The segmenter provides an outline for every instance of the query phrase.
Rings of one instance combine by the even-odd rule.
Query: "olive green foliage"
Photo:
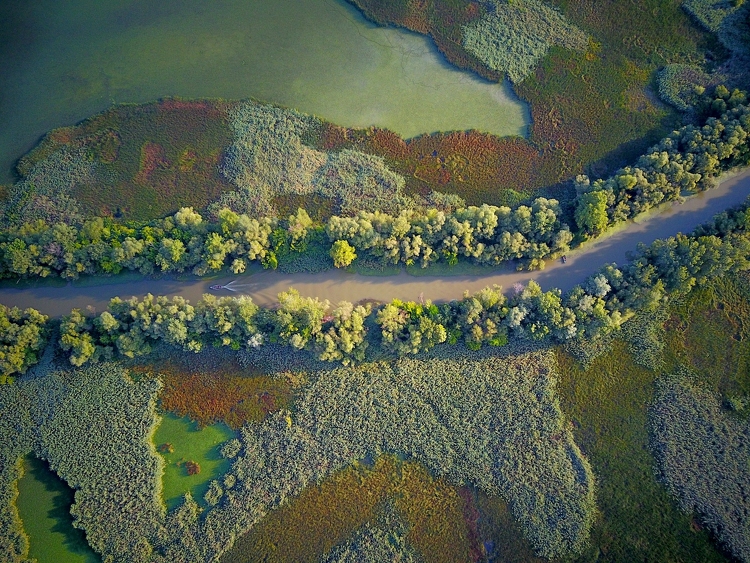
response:
[[[416,563],[420,561],[419,557],[407,543],[405,538],[406,530],[392,506],[385,509],[376,522],[367,523],[358,530],[343,544],[336,547],[324,557],[323,563],[381,563],[391,561],[405,563]]]
[[[576,215],[578,227],[586,234],[596,235],[604,224],[601,201],[606,197],[607,224],[611,225],[631,218],[662,203],[679,199],[683,192],[697,192],[715,187],[717,177],[724,171],[750,163],[750,151],[748,140],[750,129],[750,111],[745,93],[738,90],[730,92],[725,87],[717,87],[713,96],[707,96],[698,106],[721,117],[709,117],[704,126],[687,125],[669,135],[637,160],[635,165],[621,169],[608,179],[591,182],[587,176],[577,176],[575,184],[578,193]]]
[[[677,498],[683,510],[698,513],[702,521],[732,555],[742,561],[750,561],[750,500],[747,495],[750,488],[750,471],[747,466],[750,455],[750,425],[747,419],[732,417],[721,409],[719,402],[711,392],[703,389],[686,374],[663,377],[658,383],[654,401],[649,414],[653,446],[660,475],[670,493]]]
[[[83,218],[79,205],[71,195],[72,190],[79,184],[92,181],[96,164],[88,156],[85,150],[62,147],[46,158],[34,164],[22,180],[13,185],[8,195],[0,204],[0,224],[4,228],[38,220],[51,224],[57,223],[78,224]]]
[[[554,44],[572,50],[585,50],[588,44],[587,35],[570,22],[558,11],[539,0],[489,0],[487,13],[477,20],[463,27],[463,47],[492,69],[504,73],[514,83],[520,82],[529,75]]]
[[[695,104],[698,98],[698,93],[708,85],[711,78],[696,66],[683,64],[669,64],[657,73],[657,84],[659,97],[665,102],[682,111],[689,111]]]
[[[538,352],[501,357],[407,360],[309,373],[308,382],[300,391],[294,414],[279,412],[257,426],[245,427],[237,440],[228,442],[223,452],[232,459],[230,486],[222,486],[223,495],[215,507],[207,514],[199,537],[219,546],[228,546],[233,538],[247,531],[269,510],[298,494],[302,489],[356,460],[390,451],[423,462],[432,472],[458,484],[470,483],[491,494],[504,496],[509,502],[524,531],[539,553],[550,558],[581,549],[593,520],[594,506],[593,480],[588,464],[576,446],[554,396],[555,368],[551,353]]]
[[[0,384],[12,381],[9,376],[19,373],[25,373],[28,368],[36,363],[46,343],[46,325],[48,317],[31,308],[22,311],[16,307],[11,308],[0,304]]]
[[[273,199],[281,197],[317,194],[333,201],[337,213],[350,214],[360,209],[394,211],[415,206],[415,201],[403,193],[404,179],[387,167],[382,158],[351,150],[329,153],[317,150],[304,144],[303,138],[322,124],[316,118],[291,110],[249,102],[237,104],[230,114],[230,123],[236,139],[227,151],[222,167],[222,173],[239,188],[236,192],[223,195],[214,207],[229,207],[237,211],[257,216],[278,214]]]
[[[85,530],[88,543],[107,560],[147,561],[163,532],[164,511],[160,494],[161,459],[154,450],[150,438],[156,426],[155,404],[160,385],[157,380],[130,381],[122,368],[114,364],[105,364],[80,370],[56,368],[48,362],[36,368],[36,376],[23,378],[16,385],[0,388],[3,434],[6,420],[14,424],[13,433],[24,427],[18,436],[25,441],[18,445],[15,438],[5,441],[0,449],[4,465],[21,451],[33,450],[37,456],[48,461],[51,469],[76,491],[75,502],[71,508],[75,526]],[[7,505],[3,504],[3,527],[8,526]],[[4,478],[13,469],[12,465],[3,471]],[[11,536],[8,540],[17,543],[18,539]]]
[[[702,25],[707,29],[713,32],[718,32],[726,18],[737,10],[744,2],[744,0],[686,0],[682,3],[682,7]]]

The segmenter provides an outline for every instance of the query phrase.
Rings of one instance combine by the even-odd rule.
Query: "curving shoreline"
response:
[[[672,204],[662,210],[653,212],[569,253],[567,263],[549,262],[544,271],[518,272],[509,269],[495,270],[487,275],[413,276],[402,272],[396,276],[374,277],[334,270],[313,274],[284,274],[274,271],[265,271],[250,275],[183,281],[172,279],[144,279],[140,281],[88,286],[43,287],[19,289],[0,288],[0,303],[23,308],[32,307],[47,315],[57,317],[68,313],[74,308],[104,310],[112,297],[141,297],[148,293],[171,296],[180,295],[195,303],[214,284],[226,284],[235,279],[235,292],[223,290],[214,293],[222,295],[250,295],[259,306],[274,305],[278,293],[294,286],[302,295],[337,302],[343,300],[354,302],[366,299],[389,301],[393,299],[416,300],[422,297],[438,302],[461,298],[465,291],[473,292],[494,284],[501,285],[507,292],[515,284],[536,280],[545,290],[556,287],[566,292],[608,262],[623,264],[627,259],[627,254],[635,250],[638,243],[648,244],[657,239],[672,236],[679,232],[688,232],[728,208],[741,203],[750,195],[750,169],[736,175],[725,177],[718,188],[693,196],[681,204]]]

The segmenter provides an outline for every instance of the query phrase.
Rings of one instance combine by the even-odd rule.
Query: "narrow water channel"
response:
[[[528,107],[517,99],[507,84],[490,83],[447,64],[428,38],[399,29],[378,27],[366,21],[357,10],[343,0],[164,0],[155,3],[145,0],[34,0],[2,0],[0,8],[0,184],[10,182],[13,162],[33,147],[39,138],[51,129],[72,124],[119,102],[145,102],[167,96],[239,99],[250,97],[292,107],[344,126],[377,126],[389,128],[406,137],[437,131],[476,129],[500,135],[525,135],[529,120]]]
[[[370,277],[338,270],[331,270],[316,274],[287,274],[271,271],[242,276],[228,276],[213,280],[197,279],[184,281],[168,278],[156,280],[144,279],[99,285],[72,284],[60,287],[45,285],[27,287],[6,283],[0,289],[0,303],[10,306],[33,307],[47,315],[58,316],[69,313],[73,307],[85,310],[89,307],[98,312],[103,311],[112,297],[144,296],[147,292],[156,295],[181,295],[194,303],[205,293],[211,293],[209,286],[233,282],[237,292],[222,290],[218,294],[233,296],[247,294],[260,306],[276,305],[278,293],[294,286],[302,295],[331,300],[332,304],[342,300],[354,302],[368,298],[386,302],[393,299],[416,300],[422,297],[438,302],[460,299],[466,290],[473,292],[496,283],[509,291],[515,283],[526,283],[533,278],[546,290],[556,287],[566,291],[583,281],[607,263],[624,264],[639,243],[649,244],[657,239],[672,236],[679,232],[688,233],[723,210],[741,203],[750,195],[750,168],[741,174],[724,179],[719,187],[688,199],[685,203],[669,205],[664,209],[651,212],[633,222],[627,223],[614,232],[569,253],[567,263],[549,262],[543,271],[519,272],[507,269],[487,269],[485,275],[430,275],[430,270],[419,271],[420,277],[402,273],[394,276]]]

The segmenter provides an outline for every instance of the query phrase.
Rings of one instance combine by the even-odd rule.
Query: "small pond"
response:
[[[525,135],[529,117],[527,107],[515,97],[507,84],[493,84],[448,65],[427,38],[400,29],[375,27],[343,0],[173,0],[99,0],[39,1],[5,0],[0,3],[0,151],[0,183],[10,181],[13,162],[34,145],[40,136],[52,128],[72,124],[119,102],[147,102],[163,96],[242,98],[250,97],[281,104],[323,117],[343,126],[385,126],[407,137],[436,131],[476,129],[501,135]]]
[[[164,414],[154,437],[154,444],[163,456],[165,460],[162,495],[168,509],[172,509],[179,505],[185,493],[189,491],[195,500],[201,505],[205,505],[203,497],[211,480],[220,476],[228,470],[230,463],[219,454],[220,445],[234,435],[231,429],[223,424],[216,424],[199,428],[197,424],[186,417],[179,418],[171,414]],[[199,472],[191,474],[191,463],[196,463],[199,468]]]
[[[30,545],[29,558],[36,558],[39,562],[72,563],[93,563],[101,560],[91,549],[86,542],[84,531],[72,527],[73,519],[69,511],[74,499],[74,491],[51,470],[47,463],[29,454],[24,460],[24,474],[18,483],[19,495],[17,501],[18,510]]]

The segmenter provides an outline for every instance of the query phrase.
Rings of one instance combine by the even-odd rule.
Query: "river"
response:
[[[12,182],[12,164],[37,143],[39,138],[51,129],[73,124],[120,102],[148,102],[161,97],[245,99],[249,97],[294,108],[347,127],[380,126],[408,137],[439,131],[476,129],[501,136],[526,134],[530,117],[528,107],[514,95],[507,83],[492,83],[448,64],[428,38],[400,29],[374,26],[344,0],[168,0],[153,2],[146,0],[3,0],[0,4],[0,176],[0,184]]]
[[[314,274],[284,274],[273,271],[208,280],[143,279],[135,282],[104,284],[86,287],[72,283],[64,287],[41,287],[22,289],[0,288],[0,303],[11,306],[32,307],[48,315],[57,316],[69,313],[71,309],[91,307],[96,311],[103,311],[112,297],[144,296],[147,292],[156,295],[181,295],[194,302],[210,290],[209,285],[233,283],[236,292],[224,290],[212,293],[223,295],[250,295],[257,304],[268,307],[274,304],[278,293],[294,286],[302,295],[338,302],[344,300],[355,302],[365,299],[388,301],[393,299],[416,300],[422,297],[438,302],[461,298],[465,290],[472,292],[497,283],[507,290],[517,283],[524,284],[533,279],[545,289],[556,287],[567,291],[607,263],[625,264],[629,252],[634,251],[638,243],[648,244],[659,238],[665,238],[680,232],[687,233],[725,209],[741,203],[750,195],[750,168],[740,174],[725,178],[716,189],[693,196],[681,204],[671,204],[642,216],[637,222],[629,222],[613,232],[570,252],[566,263],[550,262],[543,271],[519,272],[503,269],[488,270],[487,275],[413,276],[403,273],[393,276],[366,276],[335,270]]]

